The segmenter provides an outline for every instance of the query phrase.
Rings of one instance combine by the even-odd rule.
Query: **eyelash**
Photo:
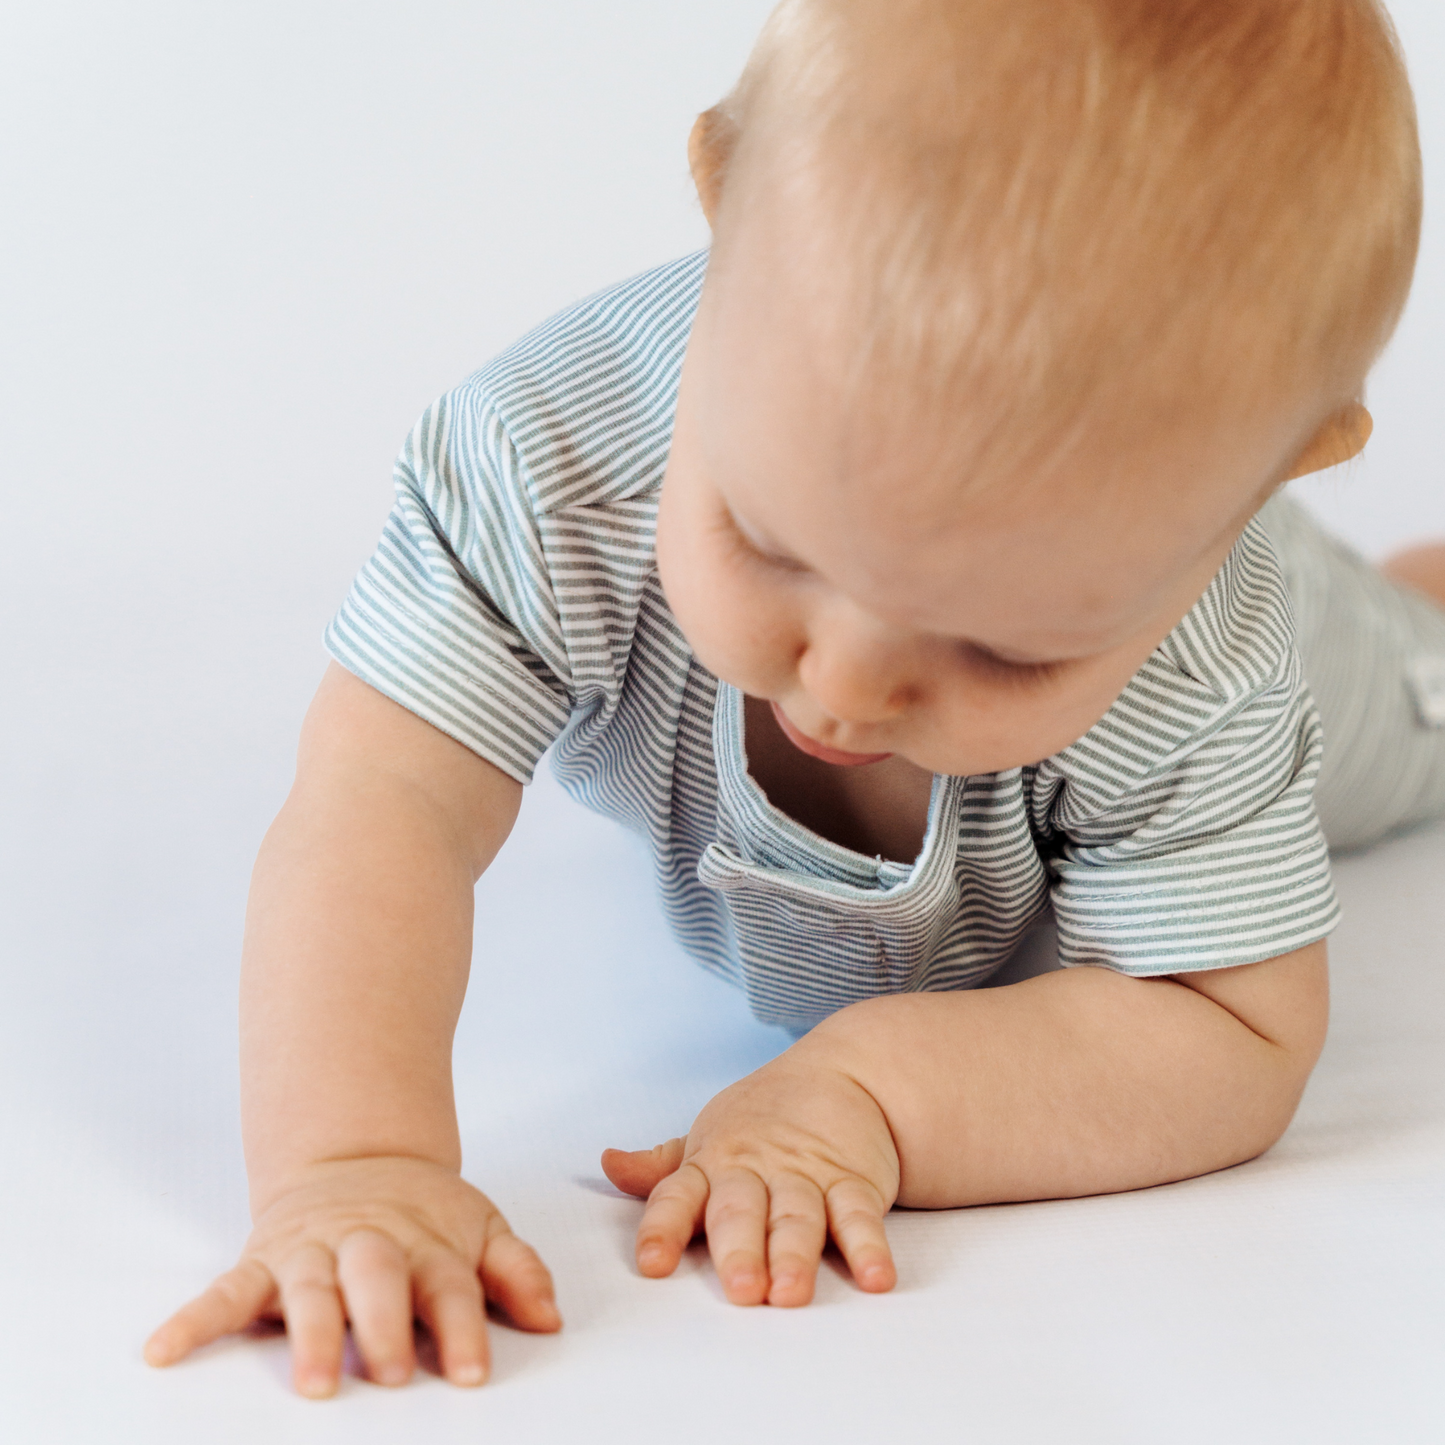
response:
[[[727,530],[735,547],[749,563],[774,571],[781,571],[793,574],[800,574],[809,570],[801,564],[763,552],[751,542],[730,514],[727,519]]]
[[[979,667],[988,672],[990,676],[1019,685],[1040,685],[1053,679],[1062,670],[1063,664],[1054,662],[1034,663],[1014,663],[998,657],[973,644],[959,644],[970,665]]]
[[[960,643],[960,649],[969,664],[988,672],[991,677],[1019,686],[1040,685],[1051,680],[1062,670],[1062,663],[1012,663],[972,644]],[[749,564],[766,569],[771,572],[803,573],[808,570],[800,564],[762,552],[754,545],[729,514],[726,520],[728,534],[735,548]]]

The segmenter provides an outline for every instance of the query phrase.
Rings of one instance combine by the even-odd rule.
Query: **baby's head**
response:
[[[715,243],[684,370],[657,535],[661,576],[679,622],[704,665],[748,693],[776,701],[795,730],[844,753],[897,753],[932,771],[976,774],[1039,760],[1085,733],[1202,592],[1251,516],[1285,477],[1352,456],[1369,425],[1357,399],[1406,297],[1419,233],[1420,185],[1413,107],[1389,24],[1371,0],[789,0],[771,20],[736,92],[693,130],[692,164]]]

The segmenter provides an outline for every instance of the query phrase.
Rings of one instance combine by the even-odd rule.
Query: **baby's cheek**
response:
[[[675,612],[682,631],[697,658],[710,672],[747,694],[772,697],[784,689],[792,677],[796,648],[789,645],[789,634],[776,607],[770,607],[751,590],[728,585],[722,578],[709,588],[700,576],[696,585],[689,585]]]
[[[998,772],[1043,761],[1079,740],[1105,714],[1123,687],[1111,678],[1029,692],[1007,685],[962,681],[935,694],[937,706],[915,761],[936,771],[967,775]]]

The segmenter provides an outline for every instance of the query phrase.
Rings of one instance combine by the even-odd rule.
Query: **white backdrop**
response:
[[[1343,866],[1337,1031],[1295,1130],[1266,1160],[1206,1181],[1109,1200],[894,1218],[905,1287],[869,1301],[829,1274],[819,1308],[795,1314],[730,1311],[696,1255],[678,1282],[645,1284],[627,1264],[635,1209],[598,1182],[597,1151],[680,1133],[705,1097],[785,1042],[683,958],[661,928],[634,845],[538,783],[512,845],[482,887],[476,990],[457,1048],[468,1166],[555,1264],[568,1332],[545,1342],[498,1330],[498,1380],[475,1396],[429,1381],[392,1395],[353,1380],[333,1405],[305,1405],[285,1393],[283,1341],[237,1341],[164,1375],[138,1363],[145,1331],[231,1257],[246,1228],[233,1081],[236,951],[250,859],[288,784],[297,725],[324,664],[318,637],[385,516],[394,451],[421,408],[521,331],[575,297],[705,242],[683,161],[689,120],[728,87],[767,8],[761,0],[598,0],[211,4],[50,0],[1,14],[0,183],[4,565],[0,569],[0,985],[0,1281],[0,1433],[22,1441],[391,1439],[400,1428],[448,1439],[608,1440],[682,1428],[695,1439],[869,1438],[893,1426],[918,1439],[1438,1440],[1445,1409],[1425,1381],[1445,1342],[1440,1308],[1445,1079],[1440,1068],[1444,834],[1404,840]],[[1416,297],[1371,392],[1379,429],[1366,461],[1304,487],[1315,505],[1370,552],[1445,526],[1434,426],[1445,365],[1445,234],[1431,215]],[[1433,196],[1445,151],[1445,17],[1436,0],[1396,0],[1422,108]]]

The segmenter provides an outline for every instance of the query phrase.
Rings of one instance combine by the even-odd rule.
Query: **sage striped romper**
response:
[[[697,664],[663,597],[653,560],[654,521],[681,362],[704,271],[705,252],[656,269],[581,303],[540,327],[426,411],[397,461],[396,502],[381,540],[326,634],[329,651],[350,671],[525,784],[549,746],[558,778],[576,799],[644,834],[652,850],[664,910],[684,947],[702,964],[740,985],[758,1017],[799,1031],[845,1004],[887,992],[970,988],[996,972],[1031,925],[1053,911],[1062,961],[1147,976],[1261,961],[1323,938],[1338,918],[1326,847],[1312,796],[1323,758],[1321,725],[1303,679],[1289,601],[1268,517],[1252,522],[1203,597],[1083,739],[1037,764],[992,775],[935,777],[923,850],[911,865],[861,855],[821,838],[772,807],[748,774],[741,695]],[[1300,516],[1280,514],[1302,552],[1320,545]],[[1430,764],[1437,793],[1445,776],[1438,743]]]

